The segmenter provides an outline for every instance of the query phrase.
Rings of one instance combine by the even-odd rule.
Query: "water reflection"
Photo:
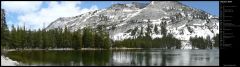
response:
[[[11,59],[16,60],[22,63],[22,65],[29,65],[36,66],[34,65],[47,66],[51,65],[64,66],[83,66],[81,65],[88,66],[99,66],[108,65],[109,60],[110,56],[110,52],[108,51],[13,51],[15,52],[10,52],[7,54]]]
[[[99,51],[95,50],[91,50],[87,51],[88,50],[84,51],[15,51],[7,53],[7,56],[14,60],[15,60],[22,63],[22,65],[29,65],[33,66],[37,65],[44,66],[52,66],[50,65],[59,66],[185,66],[212,65],[214,66],[219,65],[219,50],[112,50],[114,51],[106,50]]]
[[[140,52],[138,51],[124,51],[114,52],[113,55],[113,63],[118,66],[118,65],[143,66],[200,66],[205,65],[210,66],[208,65],[217,66],[219,65],[219,51],[217,50],[159,50],[158,52],[152,51],[144,51]]]

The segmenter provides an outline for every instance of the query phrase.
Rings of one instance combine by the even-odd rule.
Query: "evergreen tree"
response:
[[[195,36],[194,38],[190,37],[190,41],[192,45],[193,48],[205,49],[209,47],[209,46],[208,42],[209,44],[208,40],[203,38],[204,37],[199,37]]]
[[[86,48],[94,47],[94,46],[93,42],[94,44],[93,40],[94,42],[93,37],[92,35],[93,35],[90,29],[88,28],[84,28],[83,36],[82,40],[83,38],[83,47]]]
[[[135,27],[133,31],[131,32],[131,36],[134,36],[136,33],[138,29],[138,27]]]
[[[80,43],[82,42],[78,42],[81,40],[79,40],[80,38],[77,32],[73,32],[72,39],[72,48],[74,48],[76,50],[81,48],[80,45],[81,47]]]
[[[144,33],[143,32],[143,28],[142,26],[140,32],[139,37],[142,37]]]
[[[9,31],[6,23],[5,16],[5,12],[2,8],[1,11],[1,15],[2,13],[1,18],[1,46],[5,47],[8,46],[9,40]]]
[[[82,38],[82,36],[83,38],[82,33],[80,29],[78,30],[77,31],[77,32],[79,39],[78,38],[79,42],[79,47],[82,48],[83,47],[83,43]]]
[[[164,36],[166,36],[167,32],[166,26],[166,22],[162,22],[161,25],[161,34]]]
[[[26,38],[25,42],[26,46],[24,47],[28,48],[31,48],[32,46],[32,31],[31,33],[30,28],[27,32],[26,30]]]
[[[152,32],[152,25],[148,23],[148,25],[146,29],[147,33],[145,33],[147,37],[150,37],[150,35]]]
[[[70,47],[71,43],[71,42],[70,39],[71,41],[71,36],[70,32],[67,27],[64,28],[63,37],[63,47]]]
[[[14,48],[14,50],[17,46],[17,33],[16,35],[17,31],[16,29],[12,24],[12,31],[11,29],[9,44],[10,42],[9,48]]]
[[[154,30],[156,34],[160,34],[159,33],[157,25],[155,25]]]
[[[36,47],[39,48],[43,48],[43,37],[41,29],[38,29],[37,33],[36,31],[36,38],[37,36],[36,41]]]
[[[219,34],[217,34],[214,38],[213,36],[214,44],[213,46],[215,47],[219,47]]]
[[[99,34],[95,34],[95,39],[94,37],[95,41],[94,44],[95,42],[95,47],[98,48],[102,48],[104,44],[103,41],[102,32],[99,32]]]
[[[104,45],[103,48],[108,49],[110,48],[110,41],[109,34],[108,33],[104,33],[103,37],[103,41]]]
[[[213,47],[212,42],[210,38],[210,36],[207,36],[206,40],[205,40],[207,44],[206,43],[207,47],[208,48],[212,48]]]

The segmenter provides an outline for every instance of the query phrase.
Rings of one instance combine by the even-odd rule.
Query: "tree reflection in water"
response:
[[[196,66],[201,65],[199,66],[206,65],[212,65],[214,66],[219,65],[219,50],[84,50],[82,51],[78,50],[75,50],[71,51],[15,51],[9,52],[5,55],[13,60],[15,60],[19,62],[23,65],[30,65],[49,66],[53,65],[54,66],[180,66]]]

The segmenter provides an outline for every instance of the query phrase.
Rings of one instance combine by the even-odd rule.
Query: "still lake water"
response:
[[[218,66],[219,64],[219,51],[218,49],[210,50],[166,50],[156,49],[152,49],[150,50],[87,50],[79,51],[81,50],[63,51],[42,51],[38,50],[32,51],[12,51],[7,53],[6,56],[13,60],[17,61],[21,63],[21,65],[39,66],[91,66],[210,66],[208,65],[214,66]]]

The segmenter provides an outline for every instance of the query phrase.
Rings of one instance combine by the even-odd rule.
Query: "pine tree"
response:
[[[138,27],[135,27],[133,31],[131,32],[131,36],[134,36],[136,33],[138,29]]]
[[[94,37],[96,34],[94,30],[93,32],[91,28],[90,31],[91,29],[90,33],[90,37],[89,35],[90,41],[90,47],[93,48],[95,47],[95,42],[94,44],[95,40],[94,38],[96,37]]]
[[[156,34],[160,34],[159,33],[157,25],[155,25],[154,30]]]
[[[148,25],[146,29],[147,31],[146,36],[149,37],[150,37],[151,32],[152,33],[151,29],[152,31],[152,24],[151,26],[148,22]]]
[[[78,32],[73,32],[72,39],[72,48],[74,48],[76,50],[81,48],[81,44],[79,43],[82,43],[78,41],[80,41],[80,35],[79,37]]]
[[[30,30],[29,28],[29,30],[24,32],[26,32],[26,38],[25,42],[26,46],[24,47],[28,48],[31,48],[32,44],[32,32]]]
[[[94,37],[95,41],[94,44],[95,42],[95,47],[98,48],[102,48],[104,44],[103,41],[102,32],[97,32],[100,34],[95,34],[95,39]]]
[[[83,36],[81,30],[79,30],[81,29],[77,30],[77,32],[79,39],[78,38],[79,42],[79,47],[82,48],[83,46],[83,42],[82,38]]]
[[[213,36],[214,44],[213,46],[215,47],[219,47],[219,34],[217,34],[214,38]]]
[[[190,38],[190,42],[191,42],[193,48],[205,49],[209,47],[209,44],[212,44],[208,42],[212,42],[208,40],[203,38],[204,37],[199,37],[195,36],[194,38]]]
[[[67,27],[64,28],[63,37],[63,46],[66,47],[70,47],[71,43],[70,44],[71,37],[70,39],[71,35],[70,32]]]
[[[207,44],[206,43],[206,47],[211,48],[212,48],[212,43],[210,37],[211,36],[207,36],[206,40],[205,40]]]
[[[43,42],[43,37],[41,29],[39,29],[36,34],[37,38],[36,39],[37,44],[36,42],[37,45],[35,46],[38,48],[43,48],[43,44],[44,40]]]
[[[166,22],[162,22],[161,25],[161,34],[164,36],[166,36],[167,32],[166,26]]]
[[[144,33],[143,32],[143,27],[141,27],[140,33],[138,37],[142,37]]]
[[[109,34],[108,33],[104,33],[103,38],[104,45],[103,48],[108,49],[110,48],[110,41]]]
[[[16,41],[17,36],[16,38],[17,34],[16,36],[17,31],[15,27],[13,26],[15,25],[12,25],[12,29],[10,35],[10,40],[9,44],[10,42],[9,48],[16,48],[17,46],[17,39]]]
[[[2,8],[1,10],[1,46],[5,47],[8,46],[9,40],[9,31],[6,23],[5,16],[5,12]]]
[[[82,40],[83,38],[83,47],[86,48],[94,47],[94,45],[93,42],[94,44],[93,40],[94,42],[91,30],[88,28],[84,28],[83,36]]]

